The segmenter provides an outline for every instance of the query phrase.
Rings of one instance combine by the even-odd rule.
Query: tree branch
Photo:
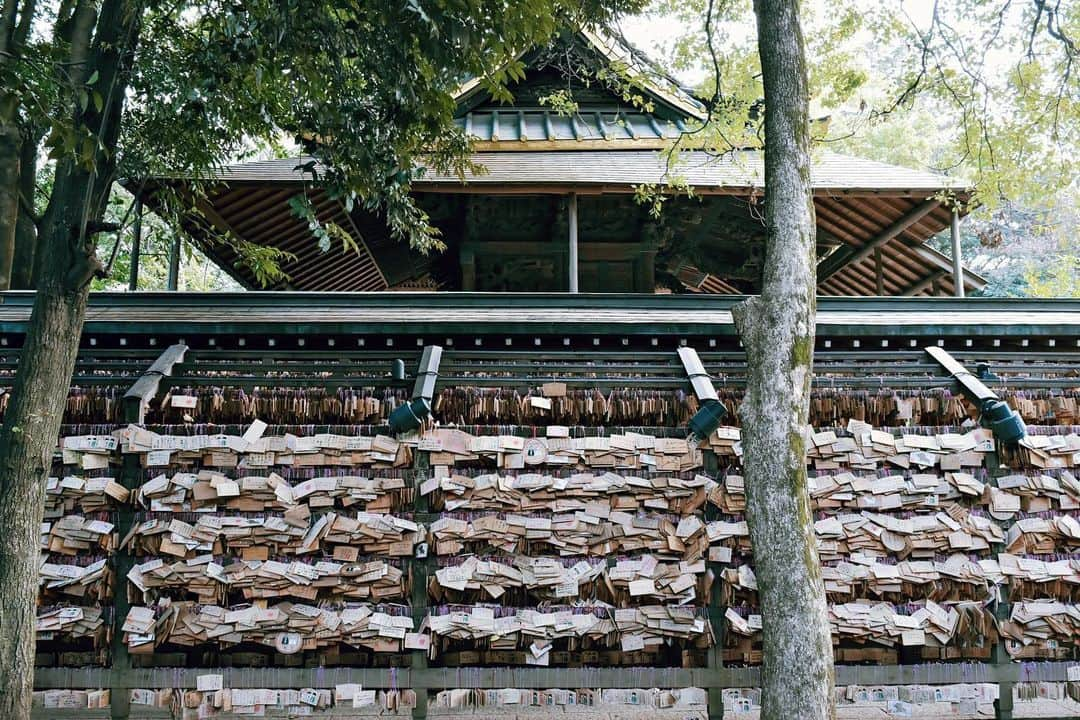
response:
[[[41,217],[36,214],[31,200],[26,197],[25,193],[20,190],[18,193],[18,197],[20,209],[24,216],[32,222],[35,227],[40,228]]]

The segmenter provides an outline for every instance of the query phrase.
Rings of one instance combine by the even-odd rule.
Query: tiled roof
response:
[[[762,152],[754,150],[735,151],[716,157],[697,151],[680,153],[677,161],[670,165],[664,152],[651,150],[522,151],[518,152],[476,152],[472,159],[486,169],[487,173],[466,175],[466,183],[478,186],[508,185],[625,186],[664,182],[666,177],[680,177],[699,189],[760,189],[764,186]],[[931,195],[944,189],[966,190],[969,183],[942,175],[829,152],[815,154],[810,174],[816,191],[901,191]],[[246,163],[227,167],[219,175],[221,180],[237,182],[298,182],[305,178],[297,167],[306,157]],[[429,172],[417,181],[417,186],[461,184],[456,175]]]

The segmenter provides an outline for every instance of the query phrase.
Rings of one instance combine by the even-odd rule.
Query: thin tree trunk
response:
[[[16,227],[20,213],[19,204],[19,196],[21,173],[22,137],[16,122],[0,116],[0,291],[9,289],[11,280],[15,250]],[[0,103],[13,105],[15,101],[10,96],[0,99]],[[2,108],[0,115],[7,115],[6,108]]]
[[[15,243],[11,277],[11,289],[33,289],[37,254],[38,236],[35,221],[28,213],[26,208],[20,207],[15,230]],[[38,134],[32,132],[32,139],[23,141],[20,168],[21,175],[19,189],[28,203],[33,203],[36,190]]]
[[[19,218],[23,213],[20,207],[20,192],[26,192],[22,181],[28,154],[32,164],[36,166],[36,146],[28,149],[26,137],[21,131],[18,121],[20,97],[16,92],[4,92],[0,97],[0,290],[11,289],[15,263]],[[36,0],[26,0],[19,9],[17,0],[6,0],[0,19],[0,64],[9,62],[21,55],[33,24],[36,11]],[[33,201],[32,184],[26,198]]]
[[[17,20],[18,10],[18,4],[17,0],[3,0],[0,4],[0,57],[7,57],[13,43]]]
[[[815,328],[816,238],[810,171],[807,76],[797,0],[754,0],[765,97],[765,215],[767,242],[761,294],[735,307],[734,315],[748,358],[747,390],[741,410],[748,521],[754,553],[763,625],[762,720],[825,720],[834,717],[832,644],[819,558],[815,543],[806,472],[806,435]]]

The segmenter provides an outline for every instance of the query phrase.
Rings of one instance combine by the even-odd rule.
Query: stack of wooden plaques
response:
[[[438,555],[457,555],[464,549],[479,551],[492,546],[508,553],[526,553],[531,548],[542,548],[563,556],[607,556],[612,554],[646,551],[663,559],[695,562],[705,556],[709,543],[706,525],[697,515],[675,516],[614,511],[605,503],[598,503],[584,511],[552,515],[475,515],[468,519],[444,516],[431,523],[430,530]]]
[[[206,466],[219,469],[232,468],[246,470],[279,466],[296,467],[367,467],[381,469],[409,467],[412,459],[410,446],[388,436],[364,436],[350,437],[334,434],[263,436],[267,424],[255,419],[244,435],[219,434],[213,435],[161,435],[132,424],[109,438],[115,443],[119,441],[122,452],[139,454],[144,467],[153,468]]]
[[[994,618],[980,602],[950,602],[943,605],[928,601],[901,606],[869,601],[857,601],[849,603],[829,605],[829,615],[836,655],[849,661],[866,660],[895,662],[896,653],[887,648],[920,648],[922,657],[957,658],[981,658],[988,655],[989,643],[996,641]],[[750,613],[745,616],[733,608],[728,608],[725,615],[730,630],[757,643],[761,630],[761,615]],[[744,642],[738,652],[742,654],[754,654],[758,649],[749,650]],[[731,653],[737,659],[739,654]]]
[[[1001,632],[1006,640],[1006,647],[1011,656],[1017,659],[1060,659],[1073,657],[1080,644],[1080,606],[1053,601],[1023,601],[1013,605],[1009,620],[1001,623]]]
[[[611,567],[606,562],[573,557],[559,558],[516,556],[448,558],[429,580],[429,596],[441,603],[482,602],[499,601],[505,603],[508,591],[525,604],[528,599],[551,600],[600,600],[619,606],[628,606],[643,601],[656,601],[686,604],[708,599],[709,577],[704,559],[692,563],[684,562],[665,563],[650,555],[618,558]],[[517,589],[524,589],[525,594],[513,593]]]
[[[54,556],[42,555],[39,567],[39,584],[41,588],[41,597],[46,601],[56,601],[75,602],[98,605],[111,599],[111,585],[112,573],[107,564],[107,558],[101,557],[85,566],[79,562],[92,556],[82,556],[75,558],[59,555]]]
[[[312,517],[305,506],[297,506],[302,510],[294,514],[237,517],[212,514],[199,514],[193,524],[174,518],[170,520],[152,518],[139,523],[123,543],[132,543],[137,555],[168,555],[188,560],[206,554],[220,555],[227,551],[247,559],[267,559],[271,556],[332,553],[335,560],[355,562],[360,554],[396,557],[411,556],[417,544],[423,541],[424,527],[408,519],[390,515],[361,512],[345,514],[331,512]]]
[[[1009,552],[1024,554],[1051,554],[1057,552],[1074,552],[1080,549],[1080,521],[1075,517],[1068,515],[1057,515],[1048,517],[1028,517],[1019,519],[1009,527],[1006,539],[1006,547]]]
[[[108,470],[114,451],[118,449],[119,441],[117,435],[84,435],[64,437],[60,439],[60,450],[62,463],[66,466],[73,466],[82,471]]]
[[[1042,469],[1049,469],[1074,468],[1080,466],[1080,435],[1072,433],[1067,435],[1047,435],[1029,434],[1020,441],[1018,451],[1026,466]]]
[[[249,605],[230,608],[186,602],[164,602],[155,607],[136,606],[131,608],[123,626],[125,642],[133,653],[148,653],[165,643],[183,646],[196,646],[214,643],[222,647],[244,643],[255,643],[275,648],[278,653],[289,654],[342,643],[382,653],[400,652],[414,626],[412,618],[403,606],[347,605],[338,610],[288,602],[265,606]],[[386,609],[394,610],[396,614],[387,614]]]
[[[58,518],[66,514],[77,513],[87,514],[112,510],[127,503],[129,499],[129,491],[111,477],[95,477],[87,478],[71,475],[62,478],[50,477],[46,480],[45,518]]]
[[[333,711],[345,712],[349,709],[359,710],[364,715],[403,715],[416,705],[416,695],[414,690],[362,690],[359,685],[351,684],[338,685],[333,690],[312,688],[292,689],[247,689],[225,688],[222,675],[202,675],[197,678],[197,688],[189,690],[163,690],[135,689],[131,690],[130,703],[135,706],[160,708],[200,718],[248,716],[278,716],[297,717],[323,714],[341,716]]]
[[[547,600],[588,598],[598,577],[602,575],[606,567],[604,562],[569,558],[564,559],[518,555],[509,556],[449,558],[449,562],[439,568],[429,580],[429,596],[437,602],[448,603],[499,601],[510,589],[521,588],[527,590],[530,597]]]
[[[298,560],[245,560],[204,555],[168,563],[160,557],[135,565],[127,576],[132,585],[142,591],[146,600],[162,596],[181,598],[188,594],[197,596],[200,601],[212,604],[240,595],[244,601],[284,597],[289,597],[310,602],[318,600],[371,600],[377,602],[400,600],[408,596],[408,577],[402,569],[382,560],[372,560],[367,562],[343,563],[326,559],[313,562]]]
[[[701,468],[703,455],[699,448],[689,446],[685,439],[634,433],[587,437],[570,437],[569,428],[562,426],[547,426],[545,436],[528,438],[513,435],[475,436],[456,429],[438,429],[425,435],[416,442],[416,449],[430,452],[430,465],[445,468],[467,465],[493,466],[501,470],[517,470],[542,465],[555,466],[565,469],[605,469],[633,471],[686,472]]]
[[[101,512],[96,516],[64,515],[51,522],[42,522],[42,549],[51,553],[69,556],[84,554],[97,554],[111,552],[116,546],[115,524],[102,518],[107,516]]]
[[[832,516],[815,522],[815,531],[822,561],[842,560],[856,553],[884,557],[931,559],[936,555],[959,551],[971,554],[988,553],[992,544],[1003,541],[1003,533],[999,525],[989,518],[973,514],[958,506],[952,506],[945,511],[905,518],[867,511]]]
[[[1046,560],[1032,557],[1021,557],[1001,552],[995,560],[984,560],[979,563],[989,569],[992,563],[993,570],[1009,580],[1010,586],[1010,600],[1018,600],[1029,598],[1050,598],[1073,602],[1080,602],[1080,556],[1059,556],[1055,559]]]
[[[110,707],[110,690],[106,689],[93,690],[71,689],[54,689],[42,691],[34,691],[32,699],[32,710],[58,710],[66,713],[73,711],[106,709]]]
[[[500,656],[508,664],[549,665],[563,662],[551,662],[556,640],[584,641],[589,649],[616,648],[625,653],[651,653],[662,647],[707,647],[713,643],[708,617],[698,608],[669,606],[642,606],[624,609],[602,607],[546,608],[542,610],[483,606],[469,606],[431,613],[425,622],[434,640],[442,640],[441,649],[457,646],[471,649],[481,646],[502,652]],[[433,655],[441,645],[433,642]]]
[[[329,476],[315,477],[293,485],[276,473],[266,475],[242,475],[235,480],[223,473],[212,470],[202,470],[197,473],[176,473],[170,477],[161,473],[145,483],[136,491],[136,499],[143,507],[156,512],[186,512],[196,510],[226,510],[248,512],[264,512],[268,509],[286,511],[306,506],[307,510],[349,508],[372,512],[388,512],[405,506],[412,489],[406,491],[406,480],[402,477]]]
[[[542,473],[455,475],[434,478],[420,487],[423,494],[432,493],[435,509],[451,511],[459,509],[518,512],[587,510],[590,505],[600,503],[620,512],[655,511],[688,514],[700,509],[716,486],[716,482],[704,475],[656,475],[642,476],[612,472],[600,473],[575,473],[559,476]]]
[[[819,472],[846,469],[853,471],[876,471],[880,469],[897,468],[914,472],[930,472],[934,469],[944,472],[963,472],[963,468],[978,468],[983,466],[985,453],[994,451],[993,437],[989,430],[979,428],[961,433],[947,433],[931,435],[907,434],[896,434],[891,430],[879,430],[864,422],[850,420],[846,429],[848,434],[841,436],[836,431],[807,429],[808,445],[808,463]],[[709,445],[722,457],[742,457],[739,428],[721,427],[709,437]]]
[[[1080,482],[1070,470],[1061,470],[1055,475],[1047,473],[1013,474],[996,478],[996,487],[1001,490],[1021,497],[1021,509],[1027,513],[1035,513],[1053,510],[1067,511],[1080,509]]]
[[[947,600],[977,600],[988,601],[996,598],[997,586],[1005,580],[999,571],[990,572],[979,562],[961,554],[954,554],[940,561],[904,561],[894,564],[882,562],[876,557],[853,553],[850,559],[823,566],[822,571],[826,592],[831,603],[857,599],[879,599],[898,604],[914,599]],[[724,598],[727,605],[757,604],[756,579],[750,566],[742,565],[737,568],[726,568],[721,573],[725,589]]]
[[[39,607],[37,611],[36,634],[39,655],[55,650],[58,654],[58,660],[61,665],[103,664],[107,656],[111,636],[110,613],[102,608],[66,606],[62,607]]]
[[[981,499],[987,487],[971,473],[949,472],[943,473],[896,473],[885,476],[842,472],[833,474],[818,474],[807,479],[813,509],[817,511],[831,511],[840,509],[886,511],[920,511],[933,510],[950,503],[961,503],[967,506],[980,506],[984,504]],[[739,514],[745,512],[745,495],[744,480],[741,475],[728,474],[709,499],[726,513]]]

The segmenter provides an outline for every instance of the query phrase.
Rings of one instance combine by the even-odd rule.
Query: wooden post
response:
[[[174,234],[170,245],[168,275],[167,284],[167,290],[175,292],[178,288],[178,280],[181,244],[181,239],[178,234]]]
[[[951,233],[953,272],[954,293],[956,297],[963,298],[965,295],[960,236],[960,220],[958,208],[954,207],[952,211],[951,220]]]
[[[707,669],[719,676],[723,670],[724,632],[724,616],[726,608],[721,601],[722,585],[718,571],[713,577],[708,604],[709,618],[714,635],[714,645],[708,650],[707,661]],[[724,687],[720,685],[707,687],[707,720],[723,720],[724,713],[723,694]],[[710,476],[717,477],[719,473],[719,465],[716,453],[710,449],[703,454],[705,472]],[[717,507],[706,502],[704,512],[706,523],[718,519],[719,513]]]
[[[136,196],[135,201],[133,236],[131,254],[131,261],[128,287],[129,291],[136,291],[138,284],[139,263],[141,248],[142,221],[143,207],[141,197]]]
[[[577,196],[575,192],[569,195],[568,213],[569,239],[569,259],[568,264],[569,286],[569,292],[576,293],[579,291],[578,278],[578,245]]]
[[[475,253],[472,247],[468,245],[462,245],[459,255],[460,256],[461,278],[461,290],[469,292],[476,290],[476,280]]]
[[[419,628],[428,613],[428,578],[434,568],[433,549],[429,547],[425,557],[409,559],[411,579],[411,602],[415,629]],[[413,466],[415,470],[413,508],[416,513],[429,513],[429,498],[420,494],[420,487],[428,477],[430,469],[429,456],[427,452],[417,450]],[[412,720],[426,720],[428,712],[428,690],[424,688],[417,688],[414,682],[413,688],[416,695],[416,703],[412,712]],[[423,671],[428,668],[428,653],[423,650],[413,650],[411,654],[411,669]]]
[[[994,702],[994,720],[1013,720],[1013,699],[1012,695],[1014,683],[998,680],[999,699]],[[1009,595],[1012,579],[1006,577],[1006,584],[1000,587],[998,591],[1006,594],[995,602],[993,612],[999,623],[1008,620],[1011,613],[1011,606]],[[1000,467],[997,443],[995,439],[995,450],[984,456],[984,466],[988,473],[991,485],[997,486],[999,477],[1008,473]],[[996,666],[1009,666],[1012,660],[1006,649],[1003,636],[999,634],[998,641],[991,650],[991,662]],[[995,557],[1006,550],[1004,544],[995,544],[992,548]],[[1011,521],[998,522],[1007,536]],[[930,353],[940,362],[940,353]],[[932,350],[939,351],[938,347]]]
[[[111,562],[114,575],[114,594],[110,664],[111,668],[110,679],[114,680],[130,671],[132,664],[123,636],[122,627],[130,607],[128,595],[127,576],[136,562],[128,549],[116,548]],[[110,705],[111,717],[115,720],[126,720],[130,712],[130,689],[123,687],[110,686]],[[123,459],[120,483],[132,493],[138,487],[140,467],[138,454],[128,453]],[[126,423],[142,424],[143,398],[137,395],[125,395],[123,416]],[[134,506],[130,502],[123,505],[118,512],[116,525],[119,538],[123,539],[132,528],[134,521]]]
[[[128,674],[132,666],[127,646],[124,642],[122,628],[129,609],[127,576],[136,562],[130,550],[117,548],[113,554],[112,567],[115,575],[110,680],[116,680]],[[167,348],[137,380],[125,394],[123,400],[123,420],[130,424],[143,425],[146,404],[157,395],[162,378],[170,374],[174,365],[183,360],[187,347],[183,345],[174,345]],[[127,719],[130,711],[130,689],[112,684],[110,688],[111,717],[115,720]],[[120,481],[124,487],[133,492],[139,485],[141,471],[138,454],[133,453],[124,454]],[[132,528],[135,515],[132,503],[126,503],[118,510],[116,528],[122,540]]]

